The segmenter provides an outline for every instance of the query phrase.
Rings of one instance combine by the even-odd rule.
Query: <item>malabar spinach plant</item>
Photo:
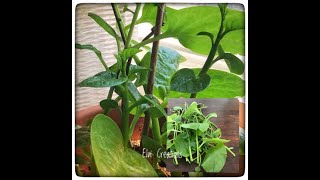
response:
[[[180,153],[181,156],[185,158],[186,161],[190,163],[194,162],[198,164],[198,167],[194,170],[199,171],[201,165],[206,172],[220,172],[224,166],[226,159],[228,150],[232,155],[236,155],[230,150],[233,149],[228,147],[223,143],[229,142],[229,140],[223,139],[221,137],[221,129],[216,126],[210,119],[218,116],[216,113],[211,113],[205,116],[202,112],[202,108],[206,108],[203,104],[199,104],[195,102],[192,102],[189,107],[186,103],[183,107],[177,106],[172,109],[173,114],[167,117],[167,124],[166,129],[163,130],[167,132],[168,139],[167,140],[167,148],[172,152]],[[175,155],[173,160],[176,165],[178,165],[177,157]],[[204,156],[204,159],[201,158]]]
[[[103,66],[105,70],[80,82],[78,86],[83,87],[101,88],[110,87],[107,98],[100,102],[100,106],[104,109],[105,113],[96,115],[91,124],[90,131],[90,141],[92,154],[92,158],[95,163],[98,175],[103,176],[155,176],[157,175],[153,168],[146,159],[136,152],[130,149],[129,144],[129,140],[132,135],[134,127],[140,116],[144,113],[152,119],[152,123],[153,141],[161,143],[160,127],[157,117],[166,116],[166,113],[153,93],[154,81],[169,84],[169,78],[178,68],[178,64],[182,57],[179,53],[168,48],[160,47],[158,41],[153,42],[152,51],[147,53],[141,61],[136,55],[142,50],[131,46],[135,43],[132,39],[134,28],[142,4],[137,4],[135,9],[130,27],[128,31],[124,29],[124,24],[120,14],[118,5],[112,4],[113,9],[120,35],[105,21],[99,15],[92,13],[87,14],[110,35],[115,39],[117,45],[118,53],[114,55],[116,60],[115,64],[109,67],[105,62],[101,52],[93,46],[89,44],[76,44],[76,48],[91,50],[95,53]],[[162,25],[164,4],[159,4],[157,12],[156,23],[154,30],[154,36],[160,35]],[[121,131],[114,121],[106,115],[110,110],[115,108],[121,116],[122,124]],[[167,67],[164,71],[155,73],[156,66],[158,58],[161,65]],[[145,86],[145,96],[138,91],[137,87],[142,85]],[[129,123],[129,113],[135,110],[135,115],[130,125]],[[112,99],[112,92],[116,92],[119,96],[115,99]],[[80,137],[88,139],[88,134]],[[118,107],[118,103],[121,99],[121,108]],[[130,63],[133,58],[136,65]],[[149,123],[149,118],[144,121]],[[145,39],[150,38],[149,34]],[[124,49],[120,44],[123,43]],[[150,127],[147,124],[146,129]]]
[[[207,55],[210,50],[207,62],[211,65],[214,60],[209,60],[216,55],[212,47],[218,48],[220,59],[225,59],[229,55],[222,56],[223,48],[227,53],[243,54],[243,31],[241,31],[243,13],[235,10],[228,10],[223,21],[219,19],[223,9],[227,9],[225,4],[218,7],[200,6],[185,8],[178,10],[168,7],[163,4],[144,4],[142,12],[142,16],[137,18],[142,4],[137,4],[134,11],[125,6],[123,11],[127,13],[133,13],[133,18],[131,24],[125,25],[123,21],[117,4],[111,4],[117,24],[119,33],[98,15],[93,13],[87,14],[110,35],[114,37],[118,52],[115,56],[116,63],[110,67],[106,64],[100,51],[90,44],[76,44],[76,48],[91,50],[96,54],[105,70],[93,76],[86,79],[79,84],[82,87],[102,88],[106,87],[110,88],[106,98],[99,103],[104,110],[106,115],[97,115],[92,122],[89,135],[93,161],[100,176],[155,176],[154,172],[149,164],[129,148],[129,141],[134,127],[140,116],[145,114],[144,135],[149,127],[149,118],[153,136],[152,142],[160,145],[165,134],[160,135],[158,118],[165,115],[163,108],[165,107],[169,96],[176,95],[171,90],[198,94],[200,98],[203,88],[207,90],[214,86],[214,97],[228,97],[243,96],[243,80],[231,73],[209,69],[197,76],[189,70],[183,69],[177,72],[179,63],[185,59],[176,51],[165,47],[159,47],[159,40],[171,37],[178,39],[181,44],[194,52]],[[150,23],[154,26],[151,33],[140,42],[131,39],[135,25],[145,22]],[[121,131],[106,114],[112,109],[116,109],[121,116],[122,124]],[[176,89],[174,85],[175,79],[181,76],[189,77],[183,79],[185,90]],[[152,50],[146,53],[141,61],[137,55],[148,43],[153,43]],[[219,36],[220,24],[230,28]],[[135,114],[131,124],[129,124],[129,112]],[[234,67],[235,58],[229,58],[230,67]],[[135,172],[129,172],[122,167],[132,167]],[[136,89],[143,86],[145,96]],[[120,151],[111,158],[105,154],[114,154],[116,150]],[[118,94],[117,98],[111,99],[114,92]],[[199,73],[200,69],[193,69],[194,73]],[[121,99],[121,108],[118,107],[118,103]],[[202,35],[208,35],[211,40]],[[127,162],[129,156],[133,158]],[[131,64],[133,59],[136,64]],[[158,102],[158,98],[164,102]],[[88,138],[88,134],[82,137]],[[218,38],[214,39],[211,34]]]

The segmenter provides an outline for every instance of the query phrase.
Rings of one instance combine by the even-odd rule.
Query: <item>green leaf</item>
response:
[[[128,83],[129,97],[131,102],[135,102],[139,100],[141,97],[141,95],[137,88],[133,83],[129,81]]]
[[[91,146],[97,169],[100,176],[157,176],[157,175],[153,168],[145,158],[144,158],[138,153],[130,149],[124,148],[122,135],[120,130],[116,123],[113,120],[106,116],[99,113],[94,119],[92,123],[91,130]]]
[[[212,47],[214,44],[214,37],[211,33],[207,32],[200,32],[196,35],[205,35],[209,37],[211,41]]]
[[[203,142],[208,143],[225,143],[231,141],[229,140],[217,138],[210,138],[212,139],[206,138],[202,138]]]
[[[81,88],[82,87],[110,87],[119,85],[125,82],[129,78],[125,77],[120,77],[117,79],[116,73],[103,71],[95,75],[84,80],[79,84]]]
[[[207,74],[203,74],[198,77],[196,77],[192,69],[184,68],[182,69],[181,69],[174,74],[171,80],[171,88],[170,86],[171,91],[174,91],[186,93],[196,93],[201,91],[205,89],[209,85],[210,81],[210,76]]]
[[[138,87],[142,85],[146,85],[148,81],[148,73],[138,73],[137,76],[137,78],[135,82],[135,85]],[[147,52],[142,59],[141,62],[140,66],[147,68],[149,68],[148,63],[150,64],[150,60],[151,54],[150,52]]]
[[[118,54],[121,56],[121,57],[123,61],[124,61],[138,53],[142,51],[141,50],[136,48],[127,48],[129,49],[125,49]]]
[[[224,59],[230,71],[230,72],[240,75],[244,73],[244,64],[239,58],[234,55],[230,53],[225,53],[221,55],[219,55],[219,56],[216,60]]]
[[[209,123],[208,122],[204,122],[200,124],[198,128],[201,132],[206,132],[209,127]]]
[[[232,31],[241,30],[243,31],[245,28],[245,21],[244,13],[241,11],[239,11],[228,9],[228,14],[227,12],[226,19],[225,18],[224,23],[225,31],[228,32]]]
[[[194,114],[203,114],[199,111],[198,107],[198,103],[194,101],[194,102],[191,103],[185,111],[183,115],[181,115],[185,118],[186,118]],[[180,109],[180,107],[177,108],[177,107],[174,109]]]
[[[76,43],[76,48],[79,49],[85,49],[93,51],[97,56],[100,60],[101,61],[105,62],[104,61],[104,60],[100,51],[93,46],[89,44],[85,44],[83,45]]]
[[[189,7],[178,10],[173,9],[169,7],[166,8],[166,18],[165,25],[162,29],[166,37],[170,37],[177,38],[182,45],[187,48],[193,51],[201,54],[208,55],[212,45],[210,40],[208,41],[207,37],[201,36],[196,36],[200,32],[208,32],[217,37],[221,22],[221,15],[219,7],[209,6],[196,6],[192,7]],[[226,51],[231,53],[236,54],[244,55],[244,12],[232,9],[228,9],[228,13],[227,13],[223,24],[228,32],[223,38],[220,43]],[[149,5],[147,6],[145,5],[143,9],[141,18],[136,23],[142,23],[146,22],[155,25],[156,13],[157,7]]]
[[[88,17],[89,16],[99,24],[102,28],[112,36],[115,38],[119,39],[119,37],[116,33],[114,29],[105,21],[99,16],[93,13],[88,13]]]
[[[181,127],[189,129],[197,130],[199,127],[201,123],[185,123],[187,124],[182,124]]]
[[[227,151],[223,143],[220,143],[216,145],[218,146],[212,147],[207,151],[207,152],[202,164],[201,165],[206,172],[211,172],[216,173],[220,172],[222,168],[223,168],[226,161],[227,153]]]
[[[206,118],[207,119],[209,119],[213,117],[217,117],[217,114],[215,113],[211,113],[207,115]]]
[[[150,70],[148,68],[140,66],[135,65],[131,64],[133,65],[130,65],[129,69],[129,73],[128,76],[132,76],[131,75],[139,72],[140,73],[145,73],[145,74]]]
[[[118,107],[118,103],[114,100],[109,99],[105,99],[101,101],[100,100],[100,105],[103,110],[104,110],[105,114],[108,113],[111,109],[116,108]]]
[[[161,86],[158,86],[159,97],[162,101],[163,100],[167,97],[167,92],[165,86],[159,85]]]
[[[153,105],[153,106],[159,110],[163,115],[164,116],[166,117],[167,115],[163,108],[160,106],[158,102],[156,102],[148,97],[147,96],[147,95],[141,97],[143,98]]]
[[[174,145],[177,151],[175,151],[181,153],[181,155],[185,157],[189,157],[190,153],[189,155],[189,144],[187,139],[183,137],[185,136],[184,135],[183,133],[176,136],[176,138],[174,140]]]
[[[197,94],[197,98],[228,98],[243,97],[245,94],[244,87],[245,89],[245,82],[241,78],[236,75],[224,71],[216,70],[209,69],[207,73],[211,78],[211,81],[209,85],[206,89],[202,91]],[[179,98],[183,97],[188,98],[190,97],[190,94],[171,91],[170,92],[169,97],[172,98]],[[197,75],[200,71],[200,69],[193,69],[193,70]]]
[[[152,3],[147,3],[145,4],[144,4],[141,17],[136,21],[136,25],[138,24],[147,22],[153,25],[155,25],[156,16],[157,12],[157,5]],[[166,7],[165,12],[166,10],[165,16],[167,16],[167,14],[175,10],[169,7]],[[166,17],[164,20],[164,26],[162,26],[161,30],[164,31],[168,28],[168,26],[166,22]],[[125,29],[128,29],[130,26],[130,24],[126,26]]]
[[[159,88],[159,86],[169,87],[170,78],[171,78],[173,74],[177,71],[179,66],[179,62],[183,57],[176,51],[172,49],[166,47],[160,46],[158,52],[158,58],[156,68],[154,83],[155,88]],[[150,67],[150,62],[151,54],[152,53],[148,52],[141,61],[140,67],[141,66],[148,68]],[[146,82],[147,77],[147,73],[146,75],[142,75],[145,77],[141,77],[141,82]]]

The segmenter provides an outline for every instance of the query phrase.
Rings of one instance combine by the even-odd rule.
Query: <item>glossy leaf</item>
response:
[[[79,84],[81,88],[82,87],[110,87],[119,85],[125,82],[129,78],[125,77],[119,77],[117,80],[116,75],[116,73],[103,71],[95,75],[84,80]]]
[[[223,71],[210,69],[207,73],[211,78],[211,81],[208,87],[204,90],[198,93],[197,94],[197,98],[228,98],[243,97],[245,94],[244,87],[245,89],[245,82],[241,78],[234,74]],[[189,98],[190,94],[186,93],[182,93],[178,92],[170,91],[169,97],[172,98],[178,98],[182,97]],[[200,69],[193,69],[193,70],[197,75],[200,71]]]
[[[114,29],[105,21],[99,16],[96,14],[92,13],[88,13],[88,17],[89,16],[94,20],[95,20],[97,24],[98,24],[107,32],[112,36],[115,38],[119,39],[119,37],[116,33]]]
[[[216,173],[220,172],[222,168],[223,168],[226,161],[227,153],[227,151],[223,143],[220,143],[216,145],[218,146],[212,147],[207,151],[207,152],[202,164],[201,165],[206,172],[212,172]]]
[[[101,101],[100,100],[100,105],[103,110],[104,110],[105,114],[108,113],[111,109],[116,108],[118,107],[118,103],[114,100],[109,99],[105,99]]]
[[[211,33],[215,37],[217,37],[221,22],[221,16],[220,11],[218,7],[210,6],[195,6],[193,7],[189,7],[178,10],[173,9],[169,7],[166,8],[166,18],[165,25],[162,29],[166,37],[170,37],[177,38],[182,45],[187,48],[193,51],[201,54],[208,55],[211,48],[211,41],[208,41],[208,38],[203,36],[196,36],[200,32],[207,32]],[[230,53],[244,55],[244,12],[232,9],[228,9],[228,12],[225,19],[224,24],[225,28],[228,32],[223,38],[220,43],[225,50]],[[140,23],[147,22],[154,25],[157,6],[147,6],[145,5],[143,9],[142,16],[137,22]]]
[[[150,163],[138,153],[130,149],[124,148],[122,135],[120,130],[116,123],[111,119],[105,115],[99,114],[94,119],[91,126],[91,145],[93,154],[98,172],[100,176],[157,176],[157,175]]]
[[[220,54],[218,58],[217,59],[217,60],[224,59],[230,71],[230,72],[240,75],[244,73],[244,63],[236,56],[230,53],[225,53],[221,55]]]
[[[179,63],[184,57],[182,56],[176,51],[172,49],[166,47],[160,46],[158,52],[158,58],[156,68],[154,83],[155,88],[159,88],[159,86],[164,86],[164,88],[169,87],[169,83],[170,79],[174,73],[178,70],[179,64]],[[150,62],[151,54],[152,53],[148,52],[141,61],[140,67],[141,66],[148,68],[150,67]],[[138,81],[140,82],[136,83],[139,85],[147,82],[147,74],[142,74]]]
[[[133,65],[130,65],[129,69],[129,73],[128,76],[132,76],[131,75],[139,72],[141,73],[145,73],[144,74],[148,73],[149,69],[145,67],[135,65],[131,64]]]
[[[174,91],[186,93],[195,93],[199,92],[203,90],[209,85],[210,81],[210,76],[206,74],[203,74],[198,77],[196,77],[192,69],[184,68],[182,69],[181,69],[174,74],[171,80],[171,88],[170,86],[171,91]]]

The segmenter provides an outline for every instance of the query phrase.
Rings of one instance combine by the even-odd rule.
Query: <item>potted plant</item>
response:
[[[225,23],[224,19],[228,19],[226,5],[219,5],[219,8],[202,6],[176,10],[161,4],[145,4],[142,11],[142,15],[138,20],[138,15],[142,5],[137,3],[135,11],[127,10],[133,12],[133,18],[131,24],[124,26],[117,4],[111,4],[113,9],[120,35],[105,21],[99,16],[93,13],[87,14],[96,22],[110,35],[115,38],[118,51],[115,55],[116,63],[111,66],[106,64],[99,50],[88,44],[76,44],[76,48],[94,51],[104,67],[104,71],[86,79],[79,84],[82,87],[110,87],[107,98],[99,102],[102,109],[96,108],[87,119],[94,118],[87,123],[88,127],[77,127],[77,145],[82,147],[82,151],[87,156],[85,160],[79,157],[78,162],[92,160],[88,162],[94,175],[105,176],[157,176],[156,172],[158,159],[154,158],[153,168],[142,155],[130,149],[130,140],[136,124],[144,113],[145,117],[143,124],[144,134],[148,135],[148,130],[151,126],[152,134],[151,139],[145,138],[142,143],[145,147],[153,149],[166,144],[164,140],[165,134],[161,135],[158,118],[166,115],[164,108],[173,91],[197,93],[209,86],[211,78],[208,74],[210,66],[216,61],[224,58],[232,72],[241,72],[242,62],[233,56],[223,51],[219,43],[226,34],[242,28],[232,22],[237,22],[236,11],[231,11],[229,20],[232,25],[220,26],[223,31],[219,31],[216,42],[211,35],[213,25],[197,18],[200,25],[188,25],[190,13],[192,17],[199,12],[207,12],[219,10],[222,16],[221,24]],[[188,70],[181,69],[177,72],[179,63],[184,59],[177,51],[164,47],[159,47],[159,40],[170,37],[178,38],[182,45],[196,52],[207,53],[208,47],[212,45],[209,55],[201,74],[197,77]],[[138,43],[132,40],[133,31],[136,25],[145,22],[151,23],[154,27],[149,35],[142,41]],[[153,42],[152,52],[147,52],[141,60],[136,56],[142,47]],[[225,72],[218,74],[217,79],[227,77],[232,85],[237,76]],[[211,39],[209,44],[205,38],[196,35],[208,35]],[[145,95],[137,90],[138,86],[143,86]],[[228,50],[230,43],[225,42],[224,50]],[[112,99],[113,92],[118,94],[118,98]],[[176,86],[180,78],[183,86]],[[214,57],[218,48],[220,56]],[[130,122],[130,111],[134,114]],[[212,18],[210,22],[216,23],[216,19]],[[237,91],[234,96],[242,96]],[[193,46],[190,41],[194,42],[198,46]],[[120,117],[120,121],[116,121],[116,117]],[[121,43],[125,46],[122,50]],[[131,63],[133,58],[135,65]],[[190,92],[187,87],[192,88]],[[81,176],[82,171],[78,171]],[[161,104],[158,99],[162,100]]]

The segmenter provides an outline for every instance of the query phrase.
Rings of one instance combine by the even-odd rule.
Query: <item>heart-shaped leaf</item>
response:
[[[100,176],[157,176],[155,171],[148,161],[144,158],[138,153],[128,148],[124,148],[123,143],[122,135],[120,130],[116,123],[113,120],[106,116],[99,113],[94,119],[91,126],[91,146],[97,169]]]
[[[181,92],[186,93],[196,93],[201,91],[205,89],[210,83],[210,76],[206,74],[203,74],[198,77],[196,77],[192,69],[184,68],[185,69],[181,69],[174,74],[171,80],[171,85],[170,89],[173,91]]]
[[[245,94],[244,87],[245,89],[245,82],[241,78],[234,74],[228,72],[217,70],[209,69],[207,73],[211,78],[211,81],[209,85],[206,89],[202,91],[197,94],[197,98],[228,98],[243,97]],[[169,97],[172,98],[179,98],[183,97],[188,98],[190,97],[190,94],[171,91],[170,92]],[[197,75],[200,71],[200,69],[193,69],[193,70]]]
[[[95,75],[84,80],[80,83],[79,82],[80,87],[110,87],[119,85],[125,82],[129,78],[125,77],[123,77],[115,78],[117,77],[116,73],[110,71],[108,72],[104,71]]]
[[[222,168],[223,168],[226,161],[227,153],[227,151],[225,145],[222,143],[220,143],[216,145],[218,146],[212,147],[207,151],[207,152],[202,164],[201,165],[206,172],[211,172],[216,173],[220,172]]]

